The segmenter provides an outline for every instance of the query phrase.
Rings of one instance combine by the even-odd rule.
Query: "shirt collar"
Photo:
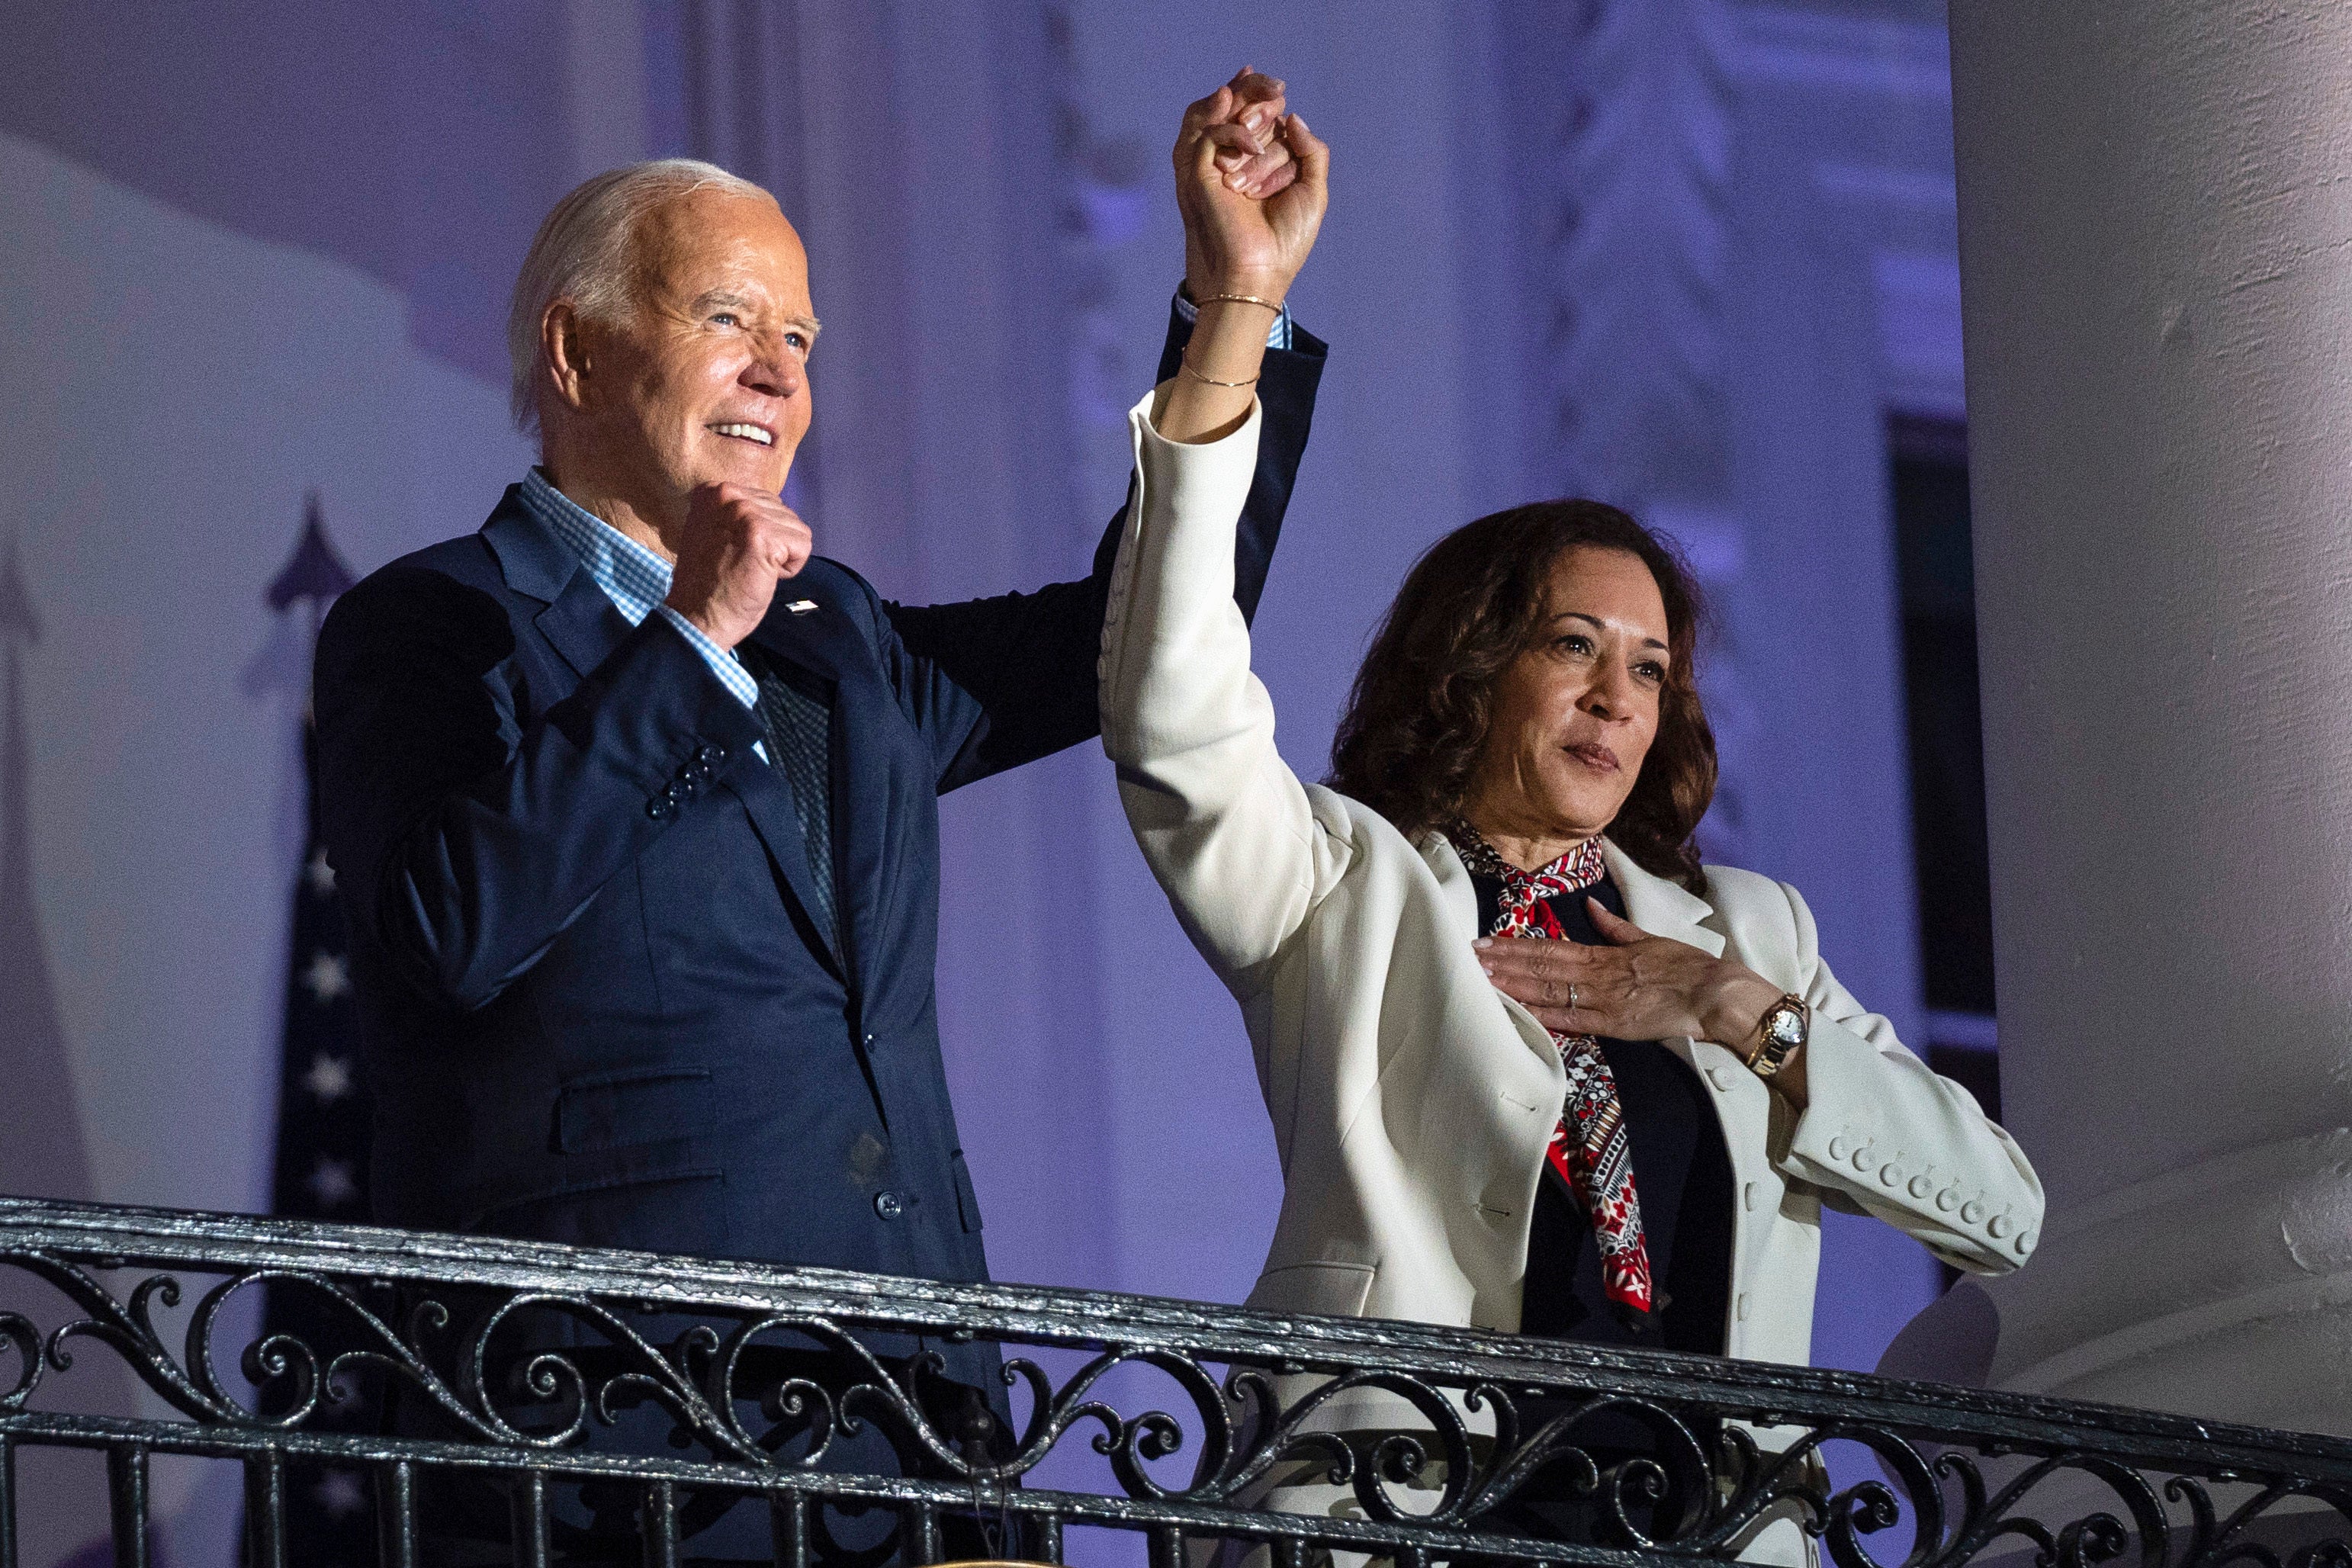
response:
[[[523,507],[562,541],[629,622],[637,625],[668,595],[674,567],[658,554],[577,504],[554,486],[541,467],[533,466],[519,487]]]

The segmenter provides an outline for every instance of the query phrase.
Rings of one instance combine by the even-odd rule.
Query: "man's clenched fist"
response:
[[[813,536],[805,522],[776,496],[728,482],[701,485],[690,494],[684,543],[677,560],[671,591],[666,602],[721,647],[732,648],[751,634],[767,615],[778,581],[796,575],[813,552]]]

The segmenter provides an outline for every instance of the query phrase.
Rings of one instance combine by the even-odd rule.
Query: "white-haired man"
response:
[[[999,598],[920,608],[887,604],[852,570],[823,558],[779,492],[811,416],[810,353],[819,332],[800,237],[767,193],[708,166],[670,161],[599,175],[555,206],[520,270],[510,333],[517,416],[540,429],[543,462],[508,491],[481,529],[385,566],[341,597],[321,633],[315,680],[322,820],[351,936],[368,1077],[377,1102],[372,1185],[378,1218],[400,1226],[973,1280],[986,1278],[979,1211],[949,1102],[934,1008],[939,794],[1097,733],[1096,660],[1116,538],[1107,536],[1089,577]],[[1263,382],[1264,451],[1237,560],[1237,598],[1253,610],[1306,438],[1323,350],[1278,310]],[[1188,135],[1215,140],[1237,189],[1320,216],[1322,180],[1299,178],[1284,140],[1281,83],[1246,74],[1188,110]],[[1187,216],[1189,295],[1221,323],[1287,272]],[[581,1538],[633,1531],[637,1489],[588,1493],[558,1510]],[[740,1508],[694,1542],[702,1557],[765,1556],[765,1510]],[[949,1389],[982,1390],[1002,1409],[992,1346],[940,1343]],[[864,1447],[844,1436],[832,1462],[887,1469],[890,1452],[869,1427]],[[658,1448],[667,1426],[649,1406],[618,1441]],[[1162,375],[1174,374],[1192,307],[1180,305]],[[689,1510],[688,1529],[730,1510],[719,1498]]]

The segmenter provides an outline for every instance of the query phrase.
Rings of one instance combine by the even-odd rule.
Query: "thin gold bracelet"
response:
[[[1254,295],[1233,293],[1220,293],[1194,302],[1196,308],[1213,302],[1238,302],[1257,305],[1280,314],[1286,307],[1281,302],[1270,300]]]
[[[1256,384],[1262,377],[1255,376],[1243,381],[1223,381],[1207,376],[1192,366],[1187,359],[1180,359],[1180,370],[1210,385],[1227,388],[1245,387]]]

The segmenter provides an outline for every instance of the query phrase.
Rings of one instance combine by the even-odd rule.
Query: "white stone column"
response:
[[[2005,1110],[2051,1190],[2051,1210],[2031,1268],[1991,1291],[2001,1316],[1991,1381],[2006,1386],[2301,1428],[2352,1431],[2352,8],[2336,0],[1952,0],[1952,65]]]

